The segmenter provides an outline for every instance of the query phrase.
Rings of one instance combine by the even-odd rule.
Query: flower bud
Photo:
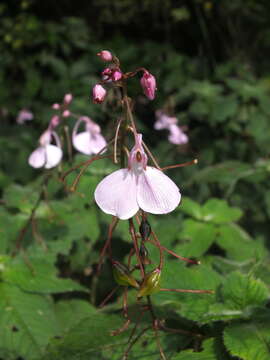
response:
[[[151,264],[151,261],[149,257],[148,251],[144,244],[142,243],[140,247],[139,254],[140,252],[140,257],[142,261],[142,262],[144,265],[148,265]]]
[[[64,99],[64,104],[65,104],[67,105],[71,103],[73,98],[72,94],[68,93],[69,94],[65,94]]]
[[[157,268],[153,270],[153,271],[146,275],[141,285],[138,293],[137,298],[140,298],[144,296],[147,296],[159,291],[160,289],[160,284],[161,270],[158,268]]]
[[[118,81],[122,78],[122,74],[121,70],[117,69],[118,70],[113,71],[112,76],[113,77],[111,77],[113,81]]]
[[[144,92],[145,96],[151,100],[153,100],[155,97],[156,85],[156,81],[154,76],[147,71],[145,70],[143,75],[140,81]]]
[[[50,121],[49,128],[53,129],[59,125],[60,121],[60,119],[58,115],[54,115],[54,117],[53,115]]]
[[[60,104],[56,103],[52,105],[52,109],[57,110],[61,109],[60,108]]]
[[[70,115],[70,111],[68,110],[64,110],[62,114],[63,117],[69,117]]]
[[[130,285],[134,287],[139,288],[139,286],[136,280],[132,277],[128,268],[123,264],[117,261],[112,261],[113,271],[113,275],[115,280],[119,285],[126,286]]]
[[[110,51],[106,50],[102,50],[101,52],[97,53],[97,57],[98,56],[102,59],[100,60],[107,61],[112,61],[113,57]]]
[[[93,102],[98,104],[103,102],[106,95],[106,91],[102,85],[98,84],[96,84],[93,88]]]
[[[143,219],[141,222],[139,229],[139,230],[141,236],[144,241],[148,239],[151,233],[151,227],[149,223],[146,219]]]

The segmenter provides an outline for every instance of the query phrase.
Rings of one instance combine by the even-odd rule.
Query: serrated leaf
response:
[[[224,343],[229,352],[234,356],[236,356],[244,360],[268,360],[270,357],[270,317],[268,312],[262,319],[258,319],[251,322],[238,322],[230,325],[225,328],[224,333]]]
[[[16,359],[22,357],[28,360],[41,358],[42,353],[50,338],[59,334],[59,329],[54,315],[52,303],[48,297],[35,294],[29,294],[22,291],[16,286],[2,282],[0,285],[0,326],[3,331],[0,338],[0,356],[7,351],[15,356],[10,355],[10,359]]]

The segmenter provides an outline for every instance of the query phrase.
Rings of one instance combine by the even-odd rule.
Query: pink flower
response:
[[[69,94],[65,94],[64,99],[64,101],[63,101],[65,105],[69,105],[72,101],[73,97],[72,94],[68,93]]]
[[[168,140],[173,144],[177,145],[186,144],[188,141],[188,137],[182,130],[178,125],[172,124],[169,127],[169,132]]]
[[[106,91],[102,85],[98,84],[96,84],[93,88],[93,102],[96,103],[101,103],[103,102],[106,95]]]
[[[55,103],[52,105],[52,109],[57,110],[59,110],[61,106],[59,105],[61,104]]]
[[[173,124],[177,124],[178,121],[176,117],[171,117],[165,114],[162,110],[158,110],[157,112],[156,110],[156,119],[157,119],[154,125],[154,128],[157,130],[167,129]]]
[[[47,129],[41,136],[39,140],[40,145],[37,149],[33,151],[29,157],[28,161],[29,165],[35,168],[39,168],[44,167],[47,169],[57,166],[61,160],[63,155],[61,147],[60,140],[58,136],[53,130]],[[56,145],[51,144],[53,138],[54,138]]]
[[[101,128],[88,117],[84,116],[79,118],[74,127],[72,135],[72,139],[73,145],[75,149],[82,153],[87,155],[96,154],[103,148],[107,145],[106,141],[101,134]],[[83,121],[85,125],[85,131],[78,133],[79,126]]]
[[[30,111],[26,109],[21,109],[23,110],[20,110],[17,116],[16,121],[19,124],[24,124],[26,120],[27,121],[33,120],[33,113]]]
[[[156,85],[156,81],[154,76],[147,71],[145,70],[142,77],[140,81],[144,92],[145,96],[151,100],[153,100],[155,97]]]
[[[121,169],[114,172],[103,179],[98,185],[95,191],[95,199],[98,205],[105,213],[110,214],[124,220],[133,217],[140,208],[145,211],[154,214],[165,214],[174,210],[179,204],[181,197],[179,189],[171,179],[160,170],[153,167],[147,166],[147,156],[142,146],[142,135],[138,133],[135,137],[135,145],[129,154],[128,168]]]
[[[97,53],[97,57],[98,56],[104,61],[112,61],[113,57],[110,51],[106,50],[102,50],[101,52]]]
[[[71,114],[69,110],[64,110],[62,114],[63,117],[69,117]]]
[[[52,131],[53,129],[59,125],[60,121],[60,119],[58,115],[53,115],[50,121],[49,126],[48,128]]]

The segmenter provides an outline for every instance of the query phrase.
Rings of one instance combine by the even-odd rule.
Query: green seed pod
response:
[[[120,263],[117,261],[112,261],[113,271],[113,275],[116,282],[120,285],[125,286],[129,286],[129,285],[134,287],[139,288],[139,284],[137,282],[131,275],[129,270],[125,265]]]
[[[145,276],[144,280],[140,287],[137,297],[140,298],[144,296],[147,296],[159,291],[160,289],[160,282],[161,272],[159,268],[157,268]]]
[[[139,249],[141,259],[144,265],[148,265],[151,264],[151,261],[149,257],[148,251],[144,244],[142,243],[140,247],[140,251]]]
[[[151,233],[151,227],[149,223],[146,219],[143,219],[141,222],[139,229],[140,234],[143,240],[147,240],[149,237]]]

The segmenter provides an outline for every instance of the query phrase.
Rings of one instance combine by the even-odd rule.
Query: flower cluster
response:
[[[106,62],[110,62],[110,65],[103,70],[101,74],[101,82],[93,86],[92,97],[94,103],[99,104],[103,102],[106,96],[107,92],[103,85],[114,83],[118,83],[134,76],[139,72],[142,72],[143,74],[140,80],[141,85],[144,93],[147,98],[151,100],[155,99],[156,85],[156,81],[154,76],[147,70],[143,68],[139,68],[133,72],[127,73],[123,73],[120,67],[119,60],[114,56],[107,50],[103,50],[97,54],[102,60]]]
[[[106,147],[106,140],[101,134],[101,128],[92,120],[86,116],[78,116],[70,112],[69,106],[73,100],[73,96],[70,94],[65,94],[62,104],[56,103],[52,105],[53,110],[57,110],[57,113],[51,117],[48,127],[39,138],[39,146],[30,155],[28,161],[29,165],[35,168],[42,168],[49,169],[58,165],[63,157],[62,145],[59,137],[55,129],[62,123],[65,118],[73,116],[77,119],[72,132],[72,138],[71,140],[73,145],[76,150],[84,154],[89,155],[96,154]],[[84,131],[79,132],[80,125],[84,125]]]

